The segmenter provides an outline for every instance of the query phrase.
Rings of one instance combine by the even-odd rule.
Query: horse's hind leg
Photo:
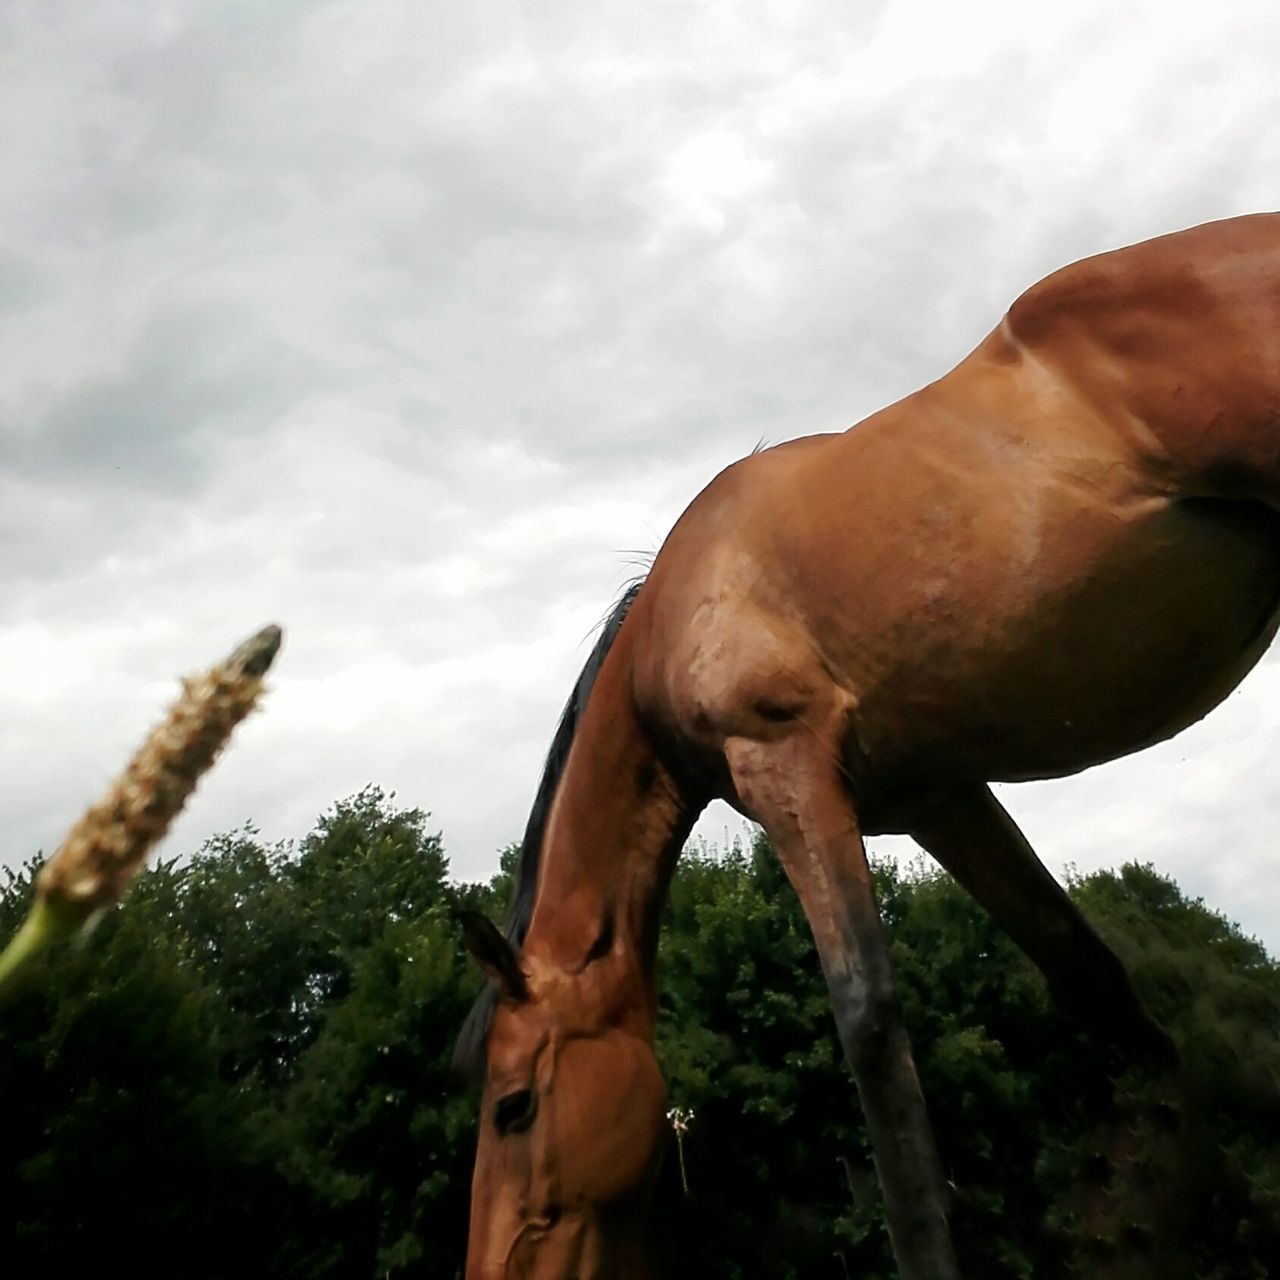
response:
[[[776,741],[730,738],[724,749],[741,802],[767,831],[803,906],[813,932],[825,974],[842,1043],[854,1074],[870,1133],[894,1251],[902,1280],[958,1280],[959,1273],[948,1230],[946,1187],[902,1018],[886,939],[879,917],[859,826],[832,750],[818,737],[796,726]]]
[[[1038,858],[1019,829],[985,785],[962,791],[918,821],[910,834],[970,892],[1045,975],[1057,1003],[1104,1035],[1108,1043],[1118,1042],[1147,1053],[1161,1066],[1173,1066],[1179,1058],[1172,1041],[1141,1004],[1119,959],[1102,940]]]

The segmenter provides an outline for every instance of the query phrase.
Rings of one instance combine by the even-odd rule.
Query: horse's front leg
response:
[[[837,766],[835,752],[809,730],[799,727],[774,741],[731,738],[724,749],[742,806],[765,828],[802,903],[817,944],[841,1040],[855,1078],[869,1130],[886,1208],[891,1242],[902,1280],[958,1280],[959,1274],[947,1222],[947,1190],[902,1017],[887,940],[878,913],[867,859],[855,811]]]

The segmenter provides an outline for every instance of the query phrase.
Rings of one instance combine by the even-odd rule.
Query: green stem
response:
[[[5,993],[12,984],[14,977],[24,964],[53,942],[74,932],[78,922],[71,918],[70,914],[53,906],[43,897],[38,896],[29,914],[0,956],[0,994]]]
[[[677,1146],[681,1178],[684,1194],[689,1196],[689,1188],[683,1148],[683,1136],[677,1133]]]

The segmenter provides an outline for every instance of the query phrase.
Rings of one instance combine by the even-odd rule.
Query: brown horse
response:
[[[1217,222],[1089,259],[1059,271],[1025,293],[981,345],[948,375],[844,433],[804,438],[751,456],[721,473],[680,518],[645,580],[616,609],[563,717],[525,842],[514,915],[505,937],[478,917],[468,921],[469,947],[494,980],[459,1044],[486,1062],[469,1245],[468,1280],[574,1280],[647,1275],[642,1226],[664,1139],[664,1090],[653,1053],[657,925],[672,868],[695,818],[712,797],[724,798],[765,827],[810,921],[872,1140],[895,1254],[905,1280],[944,1280],[958,1275],[947,1224],[947,1193],[904,1027],[862,841],[868,833],[910,833],[978,899],[1042,970],[1058,1000],[1081,1012],[1108,1041],[1169,1056],[1173,1045],[1143,1010],[1119,964],[1042,865],[986,784],[1066,775],[1169,737],[1222,701],[1264,652],[1280,620],[1280,213]]]

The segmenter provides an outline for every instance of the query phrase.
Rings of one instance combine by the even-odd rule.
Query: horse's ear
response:
[[[521,1003],[529,998],[527,981],[516,953],[510,942],[486,916],[479,912],[463,910],[458,913],[464,932],[464,939],[467,950],[494,983],[501,998]]]

